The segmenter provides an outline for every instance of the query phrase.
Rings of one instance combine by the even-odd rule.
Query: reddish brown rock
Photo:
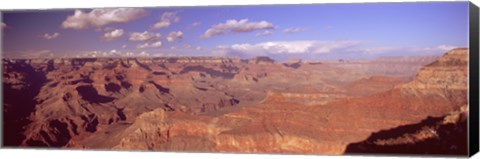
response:
[[[296,153],[343,154],[349,144],[365,140],[373,133],[407,124],[418,123],[429,116],[440,117],[457,110],[467,103],[466,49],[457,49],[447,53],[435,62],[417,71],[422,65],[426,65],[429,58],[378,59],[371,61],[353,61],[345,63],[307,63],[300,61],[292,61],[282,64],[263,57],[247,60],[208,57],[184,58],[79,59],[67,59],[20,61],[10,61],[3,66],[9,76],[4,76],[4,85],[13,90],[36,89],[39,93],[24,95],[31,99],[31,111],[25,115],[25,130],[19,129],[15,132],[25,136],[20,139],[22,146],[40,146],[97,149],[146,150],[216,152]],[[30,88],[25,77],[35,73],[46,80]],[[419,133],[417,138],[429,138],[428,134]],[[17,68],[30,68],[31,71],[21,72]],[[6,104],[16,105],[15,99]]]

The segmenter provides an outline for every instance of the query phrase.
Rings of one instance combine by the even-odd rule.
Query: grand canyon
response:
[[[243,58],[226,56],[198,57],[192,56],[174,57],[87,58],[2,58],[3,79],[3,145],[9,147],[113,150],[136,150],[190,152],[338,154],[377,153],[455,155],[467,155],[467,132],[468,102],[467,97],[468,65],[468,48],[456,48],[437,56],[401,56],[351,60],[311,60],[294,59],[280,62],[265,56]]]

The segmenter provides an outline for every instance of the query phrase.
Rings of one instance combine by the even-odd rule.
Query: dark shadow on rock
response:
[[[71,136],[68,129],[68,124],[61,122],[58,120],[54,120],[49,123],[51,130],[56,130],[54,131],[50,131],[52,132],[54,137],[55,137],[55,141],[51,141],[49,144],[50,146],[55,147],[61,147],[67,144],[71,138]]]
[[[148,71],[152,71],[152,70],[149,66],[138,61],[138,59],[135,59],[135,63],[142,68]]]
[[[72,66],[74,66],[83,67],[86,63],[90,62],[94,62],[98,60],[95,58],[74,58],[76,59],[71,59]]]
[[[184,68],[178,73],[183,74],[193,71],[202,72],[204,72],[208,74],[214,78],[216,77],[220,77],[226,79],[233,79],[235,73],[223,72],[215,70],[211,68],[207,68],[203,66],[198,65],[196,66],[188,66]]]
[[[116,61],[112,63],[108,63],[103,66],[104,70],[105,69],[111,70],[117,67],[119,62],[117,61]]]
[[[152,73],[155,75],[167,75],[167,73],[163,72],[158,72],[156,71]]]
[[[253,61],[255,61],[253,62],[257,64],[262,63],[275,63],[275,60],[274,60],[267,56],[258,56],[250,60]]]
[[[112,101],[116,99],[112,97],[104,96],[100,95],[94,87],[89,85],[85,85],[83,86],[78,86],[76,89],[81,97],[83,99],[92,103],[107,103]]]
[[[105,84],[105,87],[106,91],[111,92],[118,93],[121,89],[120,85],[113,83],[107,83],[109,84]]]
[[[90,132],[95,132],[97,129],[97,127],[99,123],[98,118],[93,114],[91,114],[87,116],[81,116],[81,118],[84,122],[84,125],[85,131]]]
[[[158,84],[154,83],[156,82],[150,81],[150,83],[154,85],[160,93],[165,94],[166,94],[170,93],[170,89],[162,86]]]
[[[117,109],[117,115],[118,115],[120,120],[123,121],[125,121],[127,118],[123,111],[125,109],[123,108],[119,109]]]
[[[20,90],[13,87],[13,85],[7,84],[2,81],[3,87],[3,146],[19,146],[25,138],[23,132],[25,131],[23,127],[31,122],[27,118],[34,110],[36,103],[35,97],[39,94],[40,90],[43,85],[48,82],[45,75],[45,72],[37,70],[23,60],[15,63],[9,63],[4,61],[4,67],[9,67],[3,73],[4,76],[9,73],[14,72],[18,72],[24,75],[26,77],[23,80],[25,88]]]
[[[285,62],[283,65],[287,67],[291,67],[292,68],[297,69],[302,65],[300,63],[286,64]]]
[[[52,59],[50,60],[48,60],[47,65],[47,70],[45,71],[49,72],[54,70],[55,69],[54,64],[54,60]]]
[[[128,89],[133,85],[128,82],[124,81],[122,81],[121,84],[123,88]]]
[[[71,85],[75,85],[79,83],[93,83],[93,79],[92,81],[89,77],[82,77],[82,79],[71,81],[68,83]]]
[[[369,153],[374,154],[403,154],[407,155],[411,154],[448,155],[467,155],[468,146],[467,131],[467,123],[465,119],[455,124],[441,124],[443,117],[429,117],[419,123],[402,126],[388,130],[384,130],[374,133],[364,141],[349,144],[345,151],[346,154],[350,154],[354,153],[361,154]],[[402,140],[402,137],[418,132],[423,129],[425,131],[431,131],[437,134],[436,137],[424,139],[413,139],[414,143],[409,142],[393,144],[394,143],[380,145],[375,142],[382,140],[385,141],[395,141]]]

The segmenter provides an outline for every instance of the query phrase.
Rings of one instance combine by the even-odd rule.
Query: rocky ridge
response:
[[[163,137],[163,142],[156,142],[149,139],[155,146],[150,149],[173,151],[201,151],[224,152],[285,153],[307,153],[338,154],[349,152],[346,147],[351,143],[358,142],[366,138],[372,133],[382,130],[418,122],[430,116],[440,117],[446,115],[443,124],[453,117],[452,112],[458,111],[465,104],[466,86],[461,90],[457,100],[464,102],[453,103],[445,95],[459,90],[447,88],[448,85],[460,85],[466,80],[466,76],[457,80],[446,80],[445,87],[427,90],[434,92],[438,89],[443,90],[435,95],[429,94],[406,94],[405,89],[409,89],[411,84],[415,85],[416,80],[422,80],[422,75],[428,70],[436,70],[429,65],[411,82],[399,86],[387,92],[368,96],[330,102],[325,105],[317,105],[306,107],[302,104],[289,102],[282,94],[271,93],[258,105],[254,107],[248,107],[236,112],[226,114],[220,117],[210,118],[204,116],[192,119],[167,115],[159,118],[166,119],[165,123],[175,123],[174,120],[182,120],[182,123],[197,123],[183,128],[170,129],[172,125],[166,126],[161,124],[146,128],[139,128],[129,136],[125,136],[115,148],[122,149],[142,149],[146,146],[140,136],[148,136],[141,130],[157,128],[166,132],[157,134],[169,134]],[[174,141],[193,141],[197,145],[210,145],[205,147],[195,147],[169,148],[163,147],[172,138],[184,138],[184,140],[178,139]],[[456,76],[458,71],[465,71],[466,65],[459,63],[456,68],[442,74],[447,79],[452,76]],[[444,59],[448,61],[456,59],[448,53],[438,60]],[[467,57],[466,50],[460,50],[462,59]],[[410,138],[399,138],[400,142],[409,142]],[[441,63],[438,69],[449,66]],[[165,115],[163,111],[150,113]],[[419,133],[425,135],[425,130],[421,129]],[[432,112],[426,111],[434,108],[438,110]],[[387,80],[383,77],[376,80]],[[454,154],[463,154],[461,151]],[[406,103],[401,101],[411,101]]]
[[[21,92],[27,88],[29,82],[36,83],[38,92],[25,97],[33,99],[30,112],[25,115],[24,127],[14,131],[25,136],[9,143],[12,145],[35,146],[109,149],[183,151],[283,153],[303,153],[340,154],[345,152],[348,144],[362,141],[374,132],[420,121],[428,116],[442,116],[466,104],[466,87],[461,88],[466,79],[466,64],[461,61],[467,58],[466,49],[456,49],[441,57],[439,61],[422,68],[416,77],[406,83],[425,62],[384,62],[382,67],[378,67],[380,62],[356,64],[360,67],[323,63],[306,63],[296,60],[281,65],[266,57],[244,60],[233,58],[137,58],[115,59],[68,59],[4,60],[4,86]],[[401,64],[401,68],[391,73],[397,75],[392,77],[377,76],[386,72],[382,68]],[[45,81],[27,81],[23,76],[31,75],[34,71]],[[10,107],[4,111],[15,111],[16,100],[6,102]],[[22,73],[23,67],[31,67],[33,71]],[[429,72],[434,74],[437,79],[427,79]],[[10,115],[8,122],[14,121],[16,117]],[[368,91],[362,92],[362,86],[369,87]]]

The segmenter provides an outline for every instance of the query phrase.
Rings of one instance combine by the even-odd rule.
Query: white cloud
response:
[[[134,56],[136,54],[132,52],[127,52],[126,51],[125,56]]]
[[[282,31],[285,33],[293,33],[302,32],[306,30],[307,29],[299,28],[287,28]]]
[[[188,29],[192,29],[197,27],[201,25],[203,23],[197,22],[193,22],[195,23],[191,23],[187,28]]]
[[[156,23],[150,28],[155,29],[157,29],[166,28],[170,26],[172,24],[168,21],[161,21]]]
[[[147,43],[137,45],[137,47],[135,48],[139,49],[154,48],[159,48],[163,46],[161,45],[163,45],[161,41],[157,41],[159,42]]]
[[[194,49],[198,50],[202,50],[202,47],[198,46]]]
[[[79,58],[84,57],[124,57],[133,57],[146,56],[150,56],[150,54],[144,51],[139,52],[127,51],[112,50],[102,51],[96,50],[94,51],[86,51],[76,52],[75,54],[71,54],[71,57],[75,57]]]
[[[2,30],[3,29],[7,27],[6,23],[2,22],[1,25]]]
[[[105,33],[104,34],[102,38],[103,39],[107,41],[115,40],[116,39],[120,37],[124,34],[124,30],[122,29],[113,29],[115,30],[108,31]]]
[[[437,53],[444,53],[452,49],[457,48],[458,48],[458,46],[448,45],[437,45],[439,46],[429,47],[413,47],[405,48],[409,51],[414,52],[424,53],[426,54]]]
[[[140,56],[150,56],[150,54],[146,53],[148,52],[143,51],[137,55]]]
[[[125,44],[120,47],[122,48],[127,48],[127,45]]]
[[[183,32],[179,31],[175,32],[176,31],[169,33],[166,38],[168,42],[171,42],[176,40],[179,39],[183,38]]]
[[[125,23],[142,17],[148,14],[145,10],[137,8],[117,8],[115,9],[95,9],[87,13],[80,10],[75,10],[73,15],[67,17],[67,19],[62,22],[62,28],[67,28],[79,30],[84,29],[91,27],[100,27],[116,23]]]
[[[256,34],[256,36],[267,36],[272,34],[273,33],[267,30],[266,31],[259,33]]]
[[[143,44],[138,44],[136,48],[139,49],[147,48],[150,44],[149,43],[145,43]]]
[[[196,27],[201,25],[201,23],[199,22],[195,22],[191,24],[192,27]]]
[[[56,32],[55,33],[49,34],[50,33],[46,33],[42,36],[44,39],[51,40],[56,38],[61,34],[57,32]]]
[[[236,44],[229,46],[218,46],[214,53],[219,54],[227,54],[231,53],[238,54],[258,56],[258,55],[281,54],[323,54],[330,53],[355,46],[361,43],[357,41],[273,41],[271,42],[266,42],[255,44]]]
[[[35,58],[49,58],[54,57],[54,53],[50,50],[30,50],[14,51],[10,52],[5,50],[6,51],[2,52],[4,57],[13,58],[30,58],[28,59]]]
[[[436,47],[438,48],[436,49],[438,49],[445,52],[448,51],[449,51],[455,48],[458,48],[458,46],[448,45],[440,45]]]
[[[218,35],[222,35],[226,33],[233,33],[250,32],[263,29],[273,29],[275,28],[273,24],[269,22],[265,21],[255,22],[249,22],[248,19],[243,19],[238,21],[236,20],[228,20],[224,23],[220,23],[213,26],[207,30],[206,30],[202,36],[204,38],[210,38],[210,37]]]
[[[169,27],[172,23],[178,23],[180,19],[176,14],[178,14],[175,12],[164,12],[160,18],[160,21],[156,23],[152,26],[151,25],[151,29],[160,29]]]
[[[154,33],[146,31],[142,32],[134,32],[130,34],[129,40],[132,41],[150,41],[157,40],[161,38],[161,34],[159,33]]]

